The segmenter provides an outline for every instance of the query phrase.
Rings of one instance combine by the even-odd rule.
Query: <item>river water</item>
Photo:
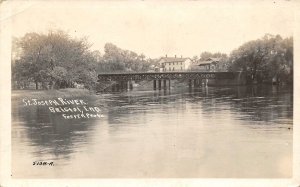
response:
[[[18,178],[71,178],[75,177],[86,178],[166,178],[178,177],[183,178],[225,178],[229,177],[256,178],[292,177],[292,147],[293,125],[293,92],[291,88],[272,86],[261,86],[259,87],[229,87],[215,88],[211,87],[192,90],[187,89],[152,91],[129,91],[113,93],[107,93],[91,97],[80,98],[88,103],[101,109],[101,118],[85,119],[65,119],[59,114],[51,113],[47,106],[23,106],[22,97],[12,101],[12,176]],[[54,166],[40,166],[33,165],[33,161],[52,161]]]

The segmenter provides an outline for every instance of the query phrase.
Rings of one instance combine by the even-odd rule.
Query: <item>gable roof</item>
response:
[[[221,58],[217,58],[209,57],[211,58],[207,58],[206,61],[220,61]]]
[[[193,63],[193,65],[200,66],[209,65],[214,63],[218,63],[220,60],[220,58],[208,58],[205,60],[200,60]]]

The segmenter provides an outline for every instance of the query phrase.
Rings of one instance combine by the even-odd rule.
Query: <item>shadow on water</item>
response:
[[[32,147],[36,147],[33,153],[36,157],[41,157],[42,155],[49,154],[53,155],[57,158],[61,158],[68,159],[69,157],[78,147],[83,146],[89,142],[89,136],[88,132],[94,128],[94,119],[64,119],[60,113],[51,113],[47,107],[43,106],[35,106],[27,107],[18,105],[13,102],[12,119],[14,126],[21,124],[22,128],[14,127],[12,133],[12,137],[20,137],[23,139],[28,136],[29,142],[22,142],[28,144]]]
[[[252,121],[262,121],[269,122],[282,123],[281,119],[293,119],[293,101],[292,88],[275,86],[254,86],[252,87],[246,87],[237,89],[236,93],[237,93],[235,98],[232,98],[231,103],[232,108],[241,113],[245,114],[243,118]]]

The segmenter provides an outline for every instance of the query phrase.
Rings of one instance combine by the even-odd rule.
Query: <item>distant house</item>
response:
[[[179,58],[176,57],[176,54],[175,57],[162,57],[158,62],[160,66],[160,71],[164,72],[177,71],[185,71],[189,69],[190,69],[191,62],[192,62],[190,58],[182,58],[182,56]]]
[[[226,71],[227,69],[226,64],[222,63],[220,58],[208,58],[204,60],[199,60],[192,63],[191,69],[195,71],[207,71],[211,72],[220,71]]]

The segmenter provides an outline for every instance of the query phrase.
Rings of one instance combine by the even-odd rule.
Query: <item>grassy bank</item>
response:
[[[25,98],[44,99],[51,99],[60,97],[65,98],[73,98],[78,97],[89,96],[94,95],[94,93],[89,91],[90,90],[85,89],[67,88],[68,89],[52,90],[12,90],[11,95],[12,100],[20,98]]]

